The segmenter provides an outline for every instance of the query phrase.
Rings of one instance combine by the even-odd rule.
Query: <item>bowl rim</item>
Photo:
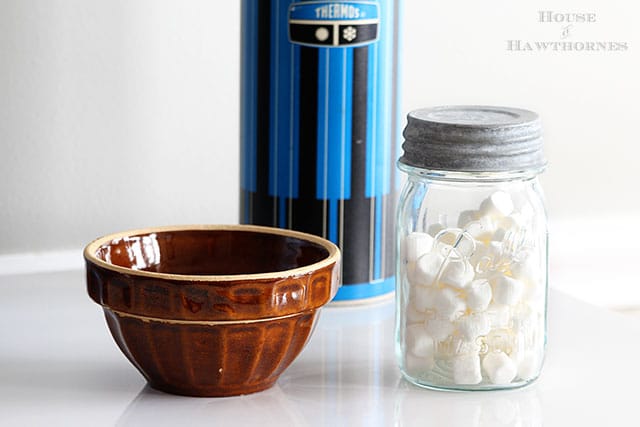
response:
[[[88,244],[83,251],[83,255],[86,262],[116,272],[129,275],[161,279],[170,279],[176,281],[200,282],[213,281],[221,282],[228,281],[270,280],[287,277],[304,275],[324,268],[340,261],[340,250],[335,244],[324,238],[307,233],[286,229],[264,226],[238,224],[234,225],[220,224],[193,224],[191,225],[179,225],[159,226],[128,230],[110,234],[97,238]],[[207,231],[205,230],[240,231],[255,232],[264,234],[281,235],[311,242],[319,245],[328,251],[328,255],[319,261],[314,263],[292,269],[273,271],[261,273],[218,275],[193,275],[155,272],[124,267],[109,263],[96,256],[97,249],[106,243],[120,238],[152,234],[158,232],[185,231]]]

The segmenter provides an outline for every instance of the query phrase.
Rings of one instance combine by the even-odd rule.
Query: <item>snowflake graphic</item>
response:
[[[343,38],[349,42],[353,41],[357,36],[357,30],[353,26],[349,26],[343,29]]]

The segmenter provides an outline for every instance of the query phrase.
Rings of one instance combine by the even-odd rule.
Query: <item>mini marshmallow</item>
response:
[[[526,352],[521,356],[520,360],[517,365],[517,375],[520,379],[525,380],[530,380],[535,378],[538,374],[540,366],[540,359],[538,353],[535,349]]]
[[[451,349],[456,357],[457,355],[472,354],[478,354],[481,349],[481,345],[474,340],[473,341],[467,340],[462,337],[454,337],[451,342]]]
[[[477,384],[482,381],[480,362],[479,356],[476,354],[467,354],[463,355],[460,355],[453,358],[453,379],[456,384],[463,384],[470,385]]]
[[[505,250],[504,246],[502,242],[491,241],[488,245],[488,255],[492,261],[492,264],[495,265],[499,264],[505,256]]]
[[[420,257],[416,262],[416,265],[413,277],[415,281],[414,284],[418,284],[428,286],[432,285],[445,260],[443,256],[437,252],[430,252]]]
[[[504,229],[510,229],[517,230],[523,228],[527,228],[527,224],[529,219],[523,213],[515,212],[510,215],[500,219],[498,222],[498,227]]]
[[[528,350],[536,349],[544,346],[543,342],[544,338],[544,320],[543,315],[523,304],[519,310],[513,314],[512,321],[512,330],[517,338],[517,344],[514,349],[518,357],[517,362]],[[521,309],[526,307],[525,312]],[[544,310],[541,306],[539,310]]]
[[[501,305],[502,304],[491,303],[487,308],[486,313],[488,314],[491,324],[492,328],[503,328],[508,326],[510,322],[510,311],[509,306]]]
[[[474,238],[481,241],[486,241],[490,240],[495,232],[497,227],[495,222],[491,217],[484,215],[486,216],[480,216],[473,220],[460,227]]]
[[[485,279],[479,279],[471,282],[467,290],[467,297],[466,299],[468,308],[475,312],[481,312],[486,310],[492,298],[492,290],[489,282]]]
[[[465,229],[468,224],[474,222],[479,218],[479,214],[477,211],[471,210],[465,210],[467,211],[462,211],[459,215],[457,224],[459,228]]]
[[[492,384],[508,384],[514,379],[517,373],[517,369],[516,365],[511,358],[501,351],[495,351],[487,354],[482,361],[482,366]]]
[[[414,324],[406,326],[406,342],[407,352],[408,352],[417,357],[425,358],[429,357],[433,357],[434,349],[434,342],[431,336],[429,336],[423,324]]]
[[[457,323],[458,329],[463,338],[468,341],[475,341],[479,336],[483,336],[489,333],[491,329],[491,323],[488,315],[484,313],[480,313],[478,314],[472,314],[458,319]]]
[[[498,274],[491,277],[489,281],[492,287],[492,291],[493,299],[496,303],[504,305],[514,305],[522,298],[524,290],[524,284],[519,280],[500,274]]]
[[[425,325],[425,329],[430,336],[436,341],[443,341],[449,337],[453,333],[455,329],[455,325],[448,320],[435,318],[427,320]]]
[[[458,227],[465,231],[476,240],[485,241],[490,240],[496,229],[496,223],[492,218],[477,211],[462,211],[458,219]]]
[[[513,277],[525,282],[538,282],[541,277],[542,277],[543,273],[537,254],[532,251],[531,251],[521,254],[522,260],[515,262],[510,265],[510,270]]]
[[[414,304],[407,304],[406,312],[406,324],[413,324],[418,323],[423,324],[426,320],[426,316],[423,309],[423,312],[417,310],[414,306],[415,302]]]
[[[435,309],[441,317],[453,320],[460,316],[466,309],[466,303],[459,297],[455,291],[449,288],[444,288],[437,291],[434,297],[433,304]]]
[[[404,367],[407,373],[415,377],[419,377],[432,370],[434,366],[434,357],[417,357],[411,354],[406,354]]]
[[[412,232],[404,238],[403,245],[403,260],[410,262],[416,261],[421,256],[431,251],[434,241],[433,237],[426,233],[416,232]]]
[[[416,262],[408,262],[405,267],[406,277],[408,281],[410,284],[415,283],[417,283],[416,272]]]
[[[489,250],[487,245],[478,242],[476,245],[476,248],[473,254],[469,257],[469,261],[472,266],[476,272],[476,274],[482,275],[487,271],[490,264],[489,254]]]
[[[433,288],[425,286],[418,285],[411,288],[411,296],[410,298],[415,309],[420,312],[424,312],[435,307],[435,299],[436,295],[439,291]]]
[[[491,238],[492,242],[504,242],[510,238],[511,238],[513,232],[511,228],[508,228],[498,227]]]
[[[445,267],[440,278],[440,282],[446,285],[460,289],[466,288],[472,281],[475,273],[473,268],[469,262],[465,260],[461,260],[451,259]]]
[[[435,237],[438,233],[446,228],[446,226],[441,223],[433,223],[428,227],[427,232],[427,233],[433,237]]]
[[[511,222],[512,217],[507,217],[502,219],[500,223],[496,228],[491,239],[493,241],[502,243],[506,246],[513,246],[514,242],[521,242],[523,238],[523,233],[526,233],[526,229],[519,225]]]
[[[537,328],[537,324],[538,318],[537,313],[526,304],[520,304],[517,310],[513,313],[511,321],[512,323],[512,329],[516,335],[518,334],[526,338],[527,336],[532,334]]]
[[[453,259],[467,259],[475,252],[475,248],[477,245],[473,237],[468,234],[463,233],[456,229],[451,230],[451,232],[443,234],[436,245],[438,251],[445,257]]]
[[[460,239],[457,242],[451,249],[454,255],[461,258],[468,259],[474,252],[477,245],[473,239],[466,236],[464,236]]]
[[[504,256],[503,251],[503,246],[501,242],[490,241],[488,244],[484,244],[480,243],[476,245],[476,250],[469,260],[477,273],[477,278],[484,277],[492,273],[490,272],[496,269],[503,261]]]
[[[516,335],[512,341],[511,340],[510,357],[517,366],[522,360],[524,356],[527,352],[527,347],[525,344],[525,340],[521,337]]]
[[[480,206],[480,211],[483,215],[487,215],[497,217],[505,217],[511,214],[514,209],[514,204],[509,194],[503,191],[497,191],[482,202]]]

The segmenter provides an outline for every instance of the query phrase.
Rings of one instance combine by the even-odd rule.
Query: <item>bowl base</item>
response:
[[[170,384],[166,384],[151,382],[147,382],[153,389],[170,394],[193,397],[227,397],[251,394],[263,391],[269,389],[275,384],[276,380],[269,381],[248,385],[242,385],[237,387],[231,388],[229,386],[219,387],[190,387],[178,386]]]

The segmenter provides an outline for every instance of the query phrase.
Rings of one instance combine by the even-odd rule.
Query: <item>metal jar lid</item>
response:
[[[538,115],[531,111],[516,108],[485,106],[441,106],[412,111],[408,115],[408,122],[403,134],[405,139],[403,146],[404,154],[400,159],[401,163],[414,167],[435,170],[469,172],[496,172],[542,170],[546,164],[543,152],[541,124]]]

